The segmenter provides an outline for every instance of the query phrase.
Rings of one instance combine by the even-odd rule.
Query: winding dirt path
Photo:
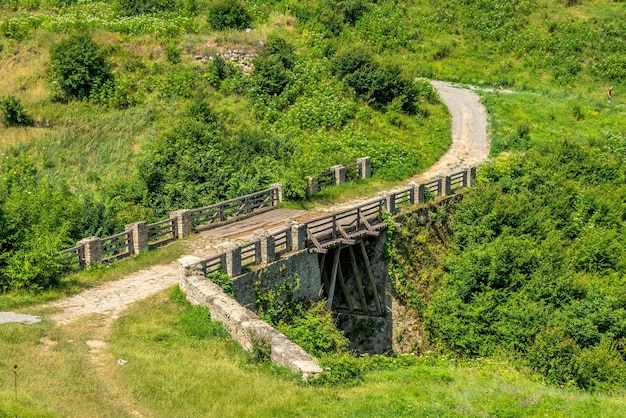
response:
[[[57,310],[50,317],[53,321],[61,325],[67,325],[82,316],[90,314],[102,314],[102,325],[107,326],[129,305],[170,287],[178,283],[177,261],[166,265],[159,265],[131,274],[123,279],[101,285],[85,291],[77,295],[59,300],[43,307]],[[487,113],[477,94],[470,90],[443,81],[431,81],[443,101],[447,105],[452,117],[452,144],[448,151],[429,169],[413,177],[409,181],[419,182],[452,172],[461,167],[473,165],[487,159],[490,147],[487,132]],[[206,237],[198,237],[197,241],[189,240],[190,253],[218,253],[214,242],[207,244]],[[349,208],[373,197],[366,197],[358,201],[347,202],[324,209],[333,212]]]
[[[408,179],[406,183],[413,182],[419,183],[452,173],[463,167],[470,167],[488,159],[490,151],[490,142],[488,134],[488,120],[486,108],[482,104],[478,95],[474,92],[475,88],[467,88],[451,83],[433,80],[431,83],[450,112],[452,121],[451,131],[452,143],[448,150],[436,163],[426,170]],[[321,211],[336,212],[346,210],[377,197],[376,195],[369,195],[351,201],[316,209]],[[401,190],[399,188],[389,191]]]

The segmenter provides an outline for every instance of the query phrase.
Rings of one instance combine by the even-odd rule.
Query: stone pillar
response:
[[[476,173],[476,166],[467,168],[466,175],[466,185],[467,187],[471,187],[475,185]]]
[[[277,189],[276,194],[276,201],[273,202],[273,206],[274,206],[279,202],[283,201],[283,196],[282,183],[274,183],[270,185],[272,186],[270,187]]]
[[[149,248],[147,223],[145,221],[128,224],[125,227],[126,231],[132,231],[133,254],[138,254],[143,252],[148,251]]]
[[[313,196],[319,192],[319,187],[318,183],[315,178],[311,177],[307,177],[308,187],[308,192],[309,196]]]
[[[410,195],[410,203],[413,204],[420,203],[418,202],[419,192],[419,186],[416,182],[411,182],[407,185],[411,188]]]
[[[452,188],[452,180],[451,176],[448,175],[444,177],[444,181],[443,196],[447,196],[452,194],[453,193]]]
[[[301,224],[295,221],[291,225],[291,235],[292,251],[300,251],[306,249],[306,238],[307,228],[306,224]]]
[[[395,196],[396,198],[395,193],[389,192],[382,192],[381,195],[385,200],[386,209],[389,213],[393,214],[396,213]]]
[[[371,158],[369,157],[365,157],[361,158],[357,158],[357,164],[360,164],[361,168],[361,177],[364,178],[370,178],[371,176]]]
[[[443,192],[443,177],[441,176],[437,176],[436,180],[437,182],[437,191],[436,196],[441,196]]]
[[[425,203],[426,201],[426,186],[423,184],[419,184],[418,186],[417,203],[420,204]]]
[[[266,232],[268,234],[260,240],[261,258],[261,263],[267,264],[272,262],[276,260],[276,256],[275,239]]]
[[[341,165],[336,165],[332,167],[331,168],[331,169],[334,173],[335,184],[339,185],[340,184],[345,182],[346,172],[345,167]]]
[[[191,234],[192,230],[191,221],[191,212],[185,209],[181,209],[170,213],[170,218],[176,218],[177,235],[179,239],[186,237]]]
[[[90,238],[85,238],[79,241],[78,244],[83,244],[85,252],[85,262],[86,266],[90,266],[96,264],[102,260],[102,254],[101,239],[97,237],[88,237]]]
[[[179,277],[186,276],[191,276],[195,275],[204,274],[202,266],[202,258],[196,256],[188,255],[179,258]]]
[[[238,247],[232,248],[226,252],[225,257],[226,255],[226,273],[233,278],[242,274],[242,261],[241,248],[237,246]]]

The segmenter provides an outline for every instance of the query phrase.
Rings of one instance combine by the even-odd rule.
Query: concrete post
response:
[[[442,176],[437,176],[436,180],[437,182],[437,191],[436,196],[441,196],[443,192],[443,180]]]
[[[308,192],[309,196],[313,196],[319,192],[319,187],[318,183],[315,178],[311,177],[307,177],[308,187]]]
[[[410,195],[410,204],[415,204],[420,202],[418,202],[419,192],[419,186],[416,182],[411,182],[407,185],[411,188]]]
[[[79,241],[78,244],[83,244],[85,252],[85,265],[88,266],[94,265],[102,260],[102,254],[101,239],[97,237],[88,237],[90,238],[85,238]]]
[[[471,187],[475,185],[476,173],[476,167],[471,167],[467,169],[466,174],[466,185],[467,187]]]
[[[423,184],[419,184],[418,187],[417,203],[420,204],[425,203],[426,201],[426,186]]]
[[[291,235],[292,251],[300,251],[306,249],[306,238],[307,228],[306,224],[301,224],[295,221],[291,225]]]
[[[331,168],[331,169],[334,173],[335,184],[338,185],[345,182],[345,177],[346,171],[344,166],[340,165],[336,165],[332,167]]]
[[[183,257],[179,258],[179,276],[191,276],[195,275],[204,274],[202,266],[202,258],[195,256],[188,255]]]
[[[357,164],[360,164],[361,168],[361,177],[364,178],[370,178],[371,176],[371,158],[369,157],[365,157],[361,158],[357,158]]]
[[[129,224],[125,226],[126,231],[132,231],[133,254],[138,254],[143,252],[148,251],[149,247],[148,232],[147,223],[143,221]]]
[[[261,250],[261,262],[265,264],[270,263],[276,260],[275,243],[275,238],[269,235],[263,238],[260,242]]]
[[[226,273],[233,278],[242,274],[242,264],[241,247],[235,247],[226,252],[225,257],[226,255]]]
[[[452,194],[452,181],[451,176],[447,175],[444,179],[444,183],[443,196],[447,196]]]
[[[396,197],[395,193],[389,192],[384,192],[380,194],[385,200],[386,209],[389,213],[393,214],[396,213],[396,208],[395,201]]]
[[[184,209],[178,210],[170,213],[170,218],[176,218],[177,235],[179,239],[186,237],[191,234],[192,230],[191,221],[191,211]]]
[[[270,185],[272,186],[270,187],[275,188],[277,189],[276,198],[277,199],[274,203],[273,201],[273,206],[277,205],[275,204],[282,201],[283,201],[283,196],[282,183],[274,183]]]

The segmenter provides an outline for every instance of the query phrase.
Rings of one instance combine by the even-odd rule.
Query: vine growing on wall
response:
[[[391,283],[396,296],[400,302],[413,308],[422,313],[425,307],[421,300],[413,282],[408,277],[403,268],[397,251],[396,242],[398,232],[397,227],[389,213],[383,211],[383,221],[388,224],[387,232],[387,236],[384,247],[384,257],[387,262],[388,275],[391,279]]]

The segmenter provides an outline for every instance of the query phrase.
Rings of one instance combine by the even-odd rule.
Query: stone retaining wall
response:
[[[187,256],[180,259],[180,287],[186,294],[189,301],[193,304],[204,306],[210,310],[212,319],[220,322],[229,332],[233,339],[237,341],[246,350],[251,351],[254,345],[253,341],[261,339],[269,343],[271,350],[270,360],[274,363],[288,368],[294,372],[301,373],[304,380],[309,379],[321,373],[322,369],[316,360],[299,346],[291,342],[282,334],[258,317],[255,313],[244,307],[233,298],[225,294],[220,287],[208,280],[201,271],[195,270],[192,266],[197,265],[202,259],[192,256]]]

